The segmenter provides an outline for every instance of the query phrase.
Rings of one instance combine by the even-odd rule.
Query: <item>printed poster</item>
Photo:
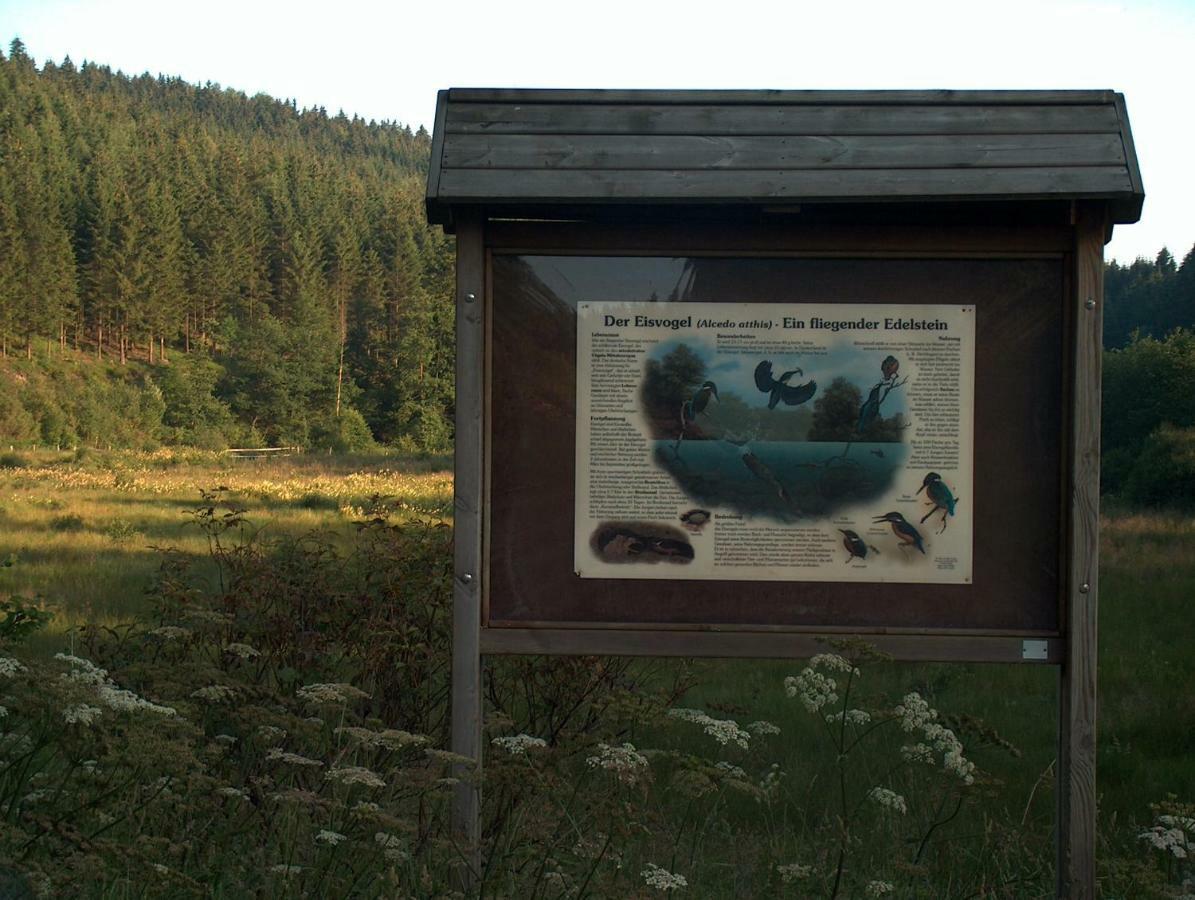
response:
[[[772,580],[968,584],[972,577],[975,315],[974,306],[807,303],[794,304],[722,303],[663,304],[587,302],[578,305],[575,569],[584,578]]]

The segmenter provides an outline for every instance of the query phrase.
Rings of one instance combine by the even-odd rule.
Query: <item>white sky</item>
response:
[[[20,36],[35,60],[88,59],[133,74],[148,71],[296,100],[301,105],[431,127],[437,89],[453,86],[522,87],[863,89],[930,88],[1109,88],[1125,93],[1147,197],[1141,223],[1117,228],[1107,254],[1126,262],[1167,245],[1180,261],[1195,242],[1195,180],[1190,172],[1195,133],[1190,94],[1195,82],[1195,0],[1003,0],[999,4],[966,0],[799,0],[712,2],[705,0],[607,0],[596,5],[542,0],[415,2],[229,0],[183,3],[172,0],[0,0],[0,41]]]

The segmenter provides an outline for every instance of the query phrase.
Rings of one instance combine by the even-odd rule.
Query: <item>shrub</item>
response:
[[[0,455],[0,468],[9,468],[14,469],[27,468],[30,464],[28,458],[19,453],[9,451]]]
[[[1195,505],[1195,427],[1179,428],[1169,425],[1162,425],[1150,434],[1135,457],[1124,481],[1123,496],[1129,502],[1140,506],[1189,508]]]
[[[75,532],[83,530],[85,526],[83,519],[79,516],[74,514],[66,514],[51,518],[48,523],[51,530],[58,532]]]

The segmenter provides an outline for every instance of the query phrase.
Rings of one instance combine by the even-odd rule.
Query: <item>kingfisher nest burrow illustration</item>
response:
[[[687,564],[695,558],[695,551],[684,532],[668,524],[644,521],[607,521],[599,524],[591,534],[590,545],[596,557],[603,561],[611,563],[661,563]]]

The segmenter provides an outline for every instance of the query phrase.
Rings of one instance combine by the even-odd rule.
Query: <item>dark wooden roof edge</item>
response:
[[[705,210],[724,208],[758,209],[764,206],[776,211],[788,205],[803,210],[821,207],[860,207],[945,205],[957,209],[974,206],[977,212],[1005,205],[1031,207],[1041,204],[1056,204],[1073,200],[1104,202],[1108,206],[1109,224],[1132,224],[1140,219],[1143,202],[1142,195],[1129,193],[1094,194],[1068,194],[1064,197],[1054,194],[1019,195],[1010,197],[941,195],[912,198],[855,197],[833,198],[820,197],[810,200],[779,198],[763,203],[758,201],[667,198],[662,199],[606,200],[599,198],[553,202],[526,198],[454,198],[449,202],[427,199],[426,212],[429,225],[442,225],[449,234],[454,230],[454,210],[475,209],[490,217],[551,217],[559,215],[568,219],[575,213],[587,218],[604,210],[633,211],[640,218],[654,210],[663,212],[682,209]]]
[[[446,92],[451,103],[503,103],[636,104],[794,104],[922,105],[926,104],[989,105],[1074,105],[1113,104],[1120,95],[1111,90],[737,90],[664,90],[650,89],[616,90],[513,88],[451,88]]]
[[[1123,144],[1126,163],[1133,192],[1137,197],[1137,210],[1136,217],[1121,224],[1125,224],[1138,221],[1143,203],[1144,191],[1140,169],[1128,117],[1126,102],[1123,93],[1117,93],[1113,96],[1120,127],[1120,132]]]
[[[426,192],[426,198],[429,220],[433,203],[439,196],[439,185],[442,166],[443,146],[446,129],[445,124],[450,90],[440,90],[437,94],[437,101],[430,153],[429,171]]]

